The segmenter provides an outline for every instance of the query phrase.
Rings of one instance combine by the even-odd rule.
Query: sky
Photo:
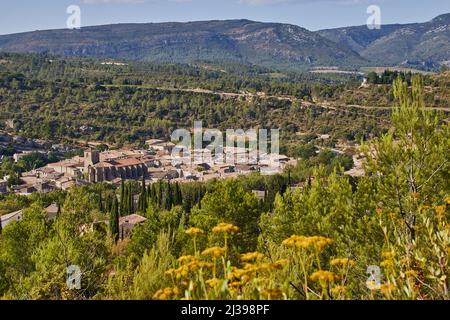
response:
[[[222,19],[248,19],[256,21],[290,23],[314,30],[365,24],[369,16],[366,9],[371,5],[378,5],[381,10],[381,24],[398,23],[424,22],[444,13],[450,13],[450,0],[37,0],[0,0],[0,34],[6,34],[38,30],[65,28],[69,15],[66,9],[71,5],[76,5],[80,7],[81,27],[86,26],[119,23],[143,23],[147,22],[188,21]]]

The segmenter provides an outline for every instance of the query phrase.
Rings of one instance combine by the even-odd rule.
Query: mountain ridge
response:
[[[78,30],[61,29],[26,32],[0,36],[0,51],[27,53],[46,53],[55,55],[162,62],[188,63],[196,61],[234,61],[242,63],[281,68],[309,68],[319,66],[336,66],[350,68],[384,64],[388,66],[402,65],[424,68],[434,68],[450,63],[450,14],[444,14],[424,23],[382,25],[381,30],[370,30],[365,26],[348,27],[315,31],[310,31],[297,25],[272,22],[260,22],[247,19],[152,23],[124,23],[84,27]]]
[[[393,65],[402,65],[432,67],[436,67],[444,65],[450,66],[450,13],[446,13],[438,16],[429,21],[422,23],[394,24],[384,25],[378,30],[370,30],[365,26],[343,27],[344,28],[326,29],[317,31],[320,35],[332,41],[337,42],[348,47],[357,52],[363,57],[377,64],[381,64],[388,61]]]

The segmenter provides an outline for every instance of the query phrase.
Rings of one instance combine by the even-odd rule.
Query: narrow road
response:
[[[189,88],[185,89],[181,88],[156,87],[136,86],[131,87],[137,87],[165,91],[178,92],[182,92],[217,95],[223,98],[259,98],[274,99],[282,101],[287,101],[300,103],[302,106],[311,107],[320,107],[331,110],[342,111],[342,108],[352,108],[364,110],[391,110],[391,107],[376,107],[360,105],[343,105],[328,101],[318,102],[309,102],[292,96],[284,95],[276,96],[263,93],[257,93],[243,92],[239,93],[215,91],[206,89],[197,88],[193,89]],[[429,109],[450,112],[450,107],[430,107]],[[107,85],[110,87],[119,87],[116,85]]]

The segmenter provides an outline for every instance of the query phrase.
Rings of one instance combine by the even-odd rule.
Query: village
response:
[[[233,178],[254,173],[263,174],[273,174],[280,173],[289,166],[295,167],[299,160],[283,155],[258,152],[249,148],[235,147],[224,147],[222,157],[213,156],[213,151],[207,147],[203,149],[183,149],[173,143],[160,139],[150,139],[145,142],[145,148],[137,149],[112,149],[100,151],[97,144],[89,143],[82,156],[79,155],[48,164],[21,174],[20,179],[21,184],[9,186],[6,177],[0,181],[0,194],[12,193],[23,196],[28,196],[34,193],[46,193],[58,190],[66,191],[74,187],[98,183],[107,183],[118,187],[124,182],[128,180],[144,181],[147,186],[162,181],[174,183],[203,182]],[[43,140],[36,141],[16,138],[12,139],[2,138],[14,143],[18,152],[13,155],[14,161],[18,161],[30,153],[44,153],[48,150],[56,150],[63,154],[72,148],[61,145],[51,145]],[[119,226],[121,237],[129,236],[135,227],[145,222],[146,218],[137,214],[120,217]],[[20,221],[23,217],[23,209],[0,216],[2,227],[14,221]],[[355,166],[345,173],[351,176],[359,176],[363,173],[361,155],[355,154],[353,158]],[[43,209],[47,220],[52,220],[56,218],[61,209],[54,203]],[[347,145],[340,145],[330,151],[342,155]],[[265,196],[265,191],[252,190],[256,197],[262,201]],[[290,186],[294,189],[303,187],[305,182]],[[319,136],[320,141],[327,140],[326,136]],[[319,152],[323,147],[317,146]]]
[[[184,183],[196,181],[203,182],[215,179],[226,179],[254,173],[269,174],[281,172],[287,165],[296,166],[297,160],[283,155],[271,154],[259,155],[251,161],[250,151],[244,148],[224,148],[225,158],[230,159],[230,154],[236,162],[226,163],[209,157],[209,161],[204,161],[203,154],[210,154],[209,150],[193,150],[188,162],[185,156],[179,157],[173,151],[177,146],[173,143],[158,139],[151,139],[146,141],[147,149],[135,150],[110,150],[102,152],[92,147],[85,150],[83,156],[76,156],[22,173],[20,179],[22,184],[11,186],[8,191],[7,180],[0,180],[0,192],[4,194],[8,192],[24,196],[30,195],[35,192],[46,193],[58,190],[68,190],[73,187],[97,183],[108,183],[119,187],[125,180],[143,180],[148,185],[161,181]],[[122,235],[128,235],[134,227],[146,221],[144,217],[134,214],[120,218],[120,229]],[[13,221],[20,221],[23,216],[23,209],[1,216],[2,228]],[[56,218],[60,209],[57,204],[52,204],[45,209],[46,219],[51,220]],[[16,161],[31,151],[25,150],[13,156]]]
[[[207,181],[214,179],[225,179],[258,172],[264,174],[268,174],[281,172],[288,165],[296,166],[297,160],[283,155],[271,154],[258,155],[255,159],[251,159],[250,151],[245,148],[224,148],[227,161],[211,159],[203,155],[210,154],[209,150],[192,150],[189,161],[172,153],[176,145],[173,143],[158,139],[150,139],[144,143],[149,148],[138,150],[129,150],[125,149],[101,151],[94,148],[85,149],[83,156],[76,156],[22,173],[20,179],[22,184],[11,186],[10,191],[20,195],[29,195],[35,192],[45,193],[60,189],[67,190],[75,186],[104,182],[118,186],[124,180],[140,180],[145,179],[146,184],[162,181],[180,182]],[[0,182],[0,192],[6,193],[7,182],[4,180]],[[14,155],[14,159],[19,159],[25,152]],[[229,161],[231,154],[233,161]],[[243,161],[239,159],[248,159]]]

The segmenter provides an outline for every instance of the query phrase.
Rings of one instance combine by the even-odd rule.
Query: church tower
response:
[[[88,169],[89,167],[94,165],[100,162],[100,155],[99,151],[95,150],[93,150],[90,148],[84,152],[84,163],[85,169]]]

